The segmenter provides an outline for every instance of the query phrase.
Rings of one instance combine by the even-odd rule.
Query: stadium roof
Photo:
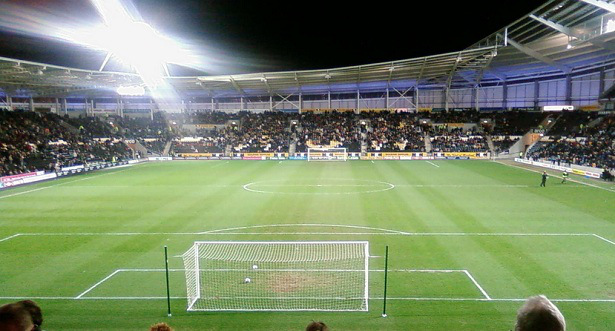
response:
[[[468,87],[526,81],[538,78],[560,77],[570,74],[590,71],[602,67],[615,67],[615,0],[550,0],[523,17],[464,50],[456,52],[382,63],[328,69],[213,76],[168,76],[167,80],[183,98],[198,97],[227,97],[269,95],[287,95],[300,92],[306,94],[382,91],[388,88],[403,91],[417,86],[421,88]],[[85,70],[4,58],[0,58],[0,88],[7,94],[18,96],[50,97],[83,96],[89,97],[116,96],[116,88],[120,86],[144,85],[137,73]]]

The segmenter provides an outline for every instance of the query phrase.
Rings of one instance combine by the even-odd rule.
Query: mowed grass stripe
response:
[[[333,163],[225,161],[187,162],[140,164],[126,172],[85,180],[0,200],[0,237],[5,238],[18,233],[72,233],[129,232],[162,234],[137,236],[19,236],[0,243],[0,264],[11,268],[0,268],[0,294],[74,297],[119,268],[163,268],[162,247],[168,245],[171,256],[180,255],[196,240],[369,240],[373,255],[382,256],[386,244],[391,248],[390,267],[409,269],[467,269],[492,298],[520,298],[541,291],[554,298],[604,299],[612,296],[614,267],[612,245],[588,234],[595,233],[608,239],[615,238],[615,210],[606,191],[582,187],[563,187],[553,184],[541,190],[536,174],[490,162],[438,161],[439,169],[425,162],[357,162]],[[422,330],[441,330],[454,325],[457,330],[479,330],[511,328],[519,302],[409,302],[398,300],[389,302],[389,319],[379,319],[379,301],[372,299],[370,312],[365,314],[292,313],[274,314],[187,314],[184,300],[174,300],[172,326],[184,330],[198,330],[214,326],[221,330],[234,330],[246,325],[255,330],[280,329],[301,329],[310,319],[324,320],[337,329],[357,330],[372,329],[405,330],[410,325]],[[47,329],[98,329],[102,325],[117,329],[134,329],[146,327],[166,314],[163,299],[145,303],[131,300],[115,302],[80,301],[74,304],[55,300],[44,300]],[[365,230],[330,227],[270,227],[236,231],[269,234],[231,235],[186,234],[226,228],[282,224],[357,225],[410,232],[463,233],[583,233],[587,236],[438,236],[350,235],[346,232],[369,232]],[[431,281],[427,279],[395,277],[390,290],[397,296],[416,294],[427,297],[482,296],[471,283],[463,279]],[[569,329],[615,329],[615,304],[576,302],[558,304],[568,319]],[[400,184],[395,189],[381,193],[319,194],[317,187],[300,187],[300,181],[326,184],[335,179],[379,181]],[[245,191],[242,186],[253,181],[278,181],[288,186],[284,188],[290,194],[261,194]],[[184,296],[181,272],[173,277],[172,296]],[[147,278],[160,279],[161,284],[143,284],[149,295],[163,289],[164,280],[161,273]],[[101,290],[110,295],[123,296],[111,283]],[[377,275],[372,277],[373,291],[381,291],[382,279]],[[383,268],[382,257],[370,258],[370,268]],[[170,258],[171,268],[183,268],[181,258]],[[122,284],[127,291],[138,291],[137,285]],[[86,178],[92,175],[80,175],[58,181]],[[360,190],[349,186],[330,190]],[[338,235],[318,235],[319,230]],[[382,293],[370,292],[371,297],[380,297]],[[291,235],[293,231],[315,233]],[[40,186],[27,186],[18,190],[27,190]],[[174,236],[162,233],[185,233]]]

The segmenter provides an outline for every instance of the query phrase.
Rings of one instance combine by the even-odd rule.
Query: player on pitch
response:
[[[548,175],[546,171],[543,171],[542,176],[542,180],[540,186],[542,187],[546,187],[546,182]]]
[[[561,183],[563,184],[567,182],[569,175],[567,171],[564,171],[562,175],[562,179]]]

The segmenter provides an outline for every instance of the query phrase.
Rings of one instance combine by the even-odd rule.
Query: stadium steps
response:
[[[139,152],[142,157],[147,157],[148,153],[148,151],[140,142],[136,141],[129,143],[125,140],[123,140],[124,143],[135,152]]]
[[[80,134],[79,129],[73,126],[67,122],[63,120],[60,120],[59,122],[61,126],[68,130],[70,132],[74,134]]]
[[[556,117],[549,115],[548,116],[543,119],[543,120],[540,124],[544,129],[545,130],[545,134],[549,132],[555,125],[559,119],[562,115],[560,115]]]
[[[488,146],[491,153],[491,155],[496,155],[495,151],[496,153],[495,147],[492,140],[491,136],[489,134],[485,134],[484,137],[486,141]]]
[[[361,153],[364,154],[368,152],[367,134],[363,132],[361,134],[361,147],[360,145]]]
[[[607,116],[602,116],[593,120],[587,124],[588,129],[589,128],[592,128],[599,125]]]
[[[431,140],[429,133],[425,132],[424,137],[425,150],[428,154],[429,153],[432,151],[432,147]]]
[[[163,150],[162,156],[169,156],[169,153],[172,145],[172,141],[167,141]]]
[[[289,150],[288,151],[289,155],[293,155],[296,151],[296,141],[294,140],[292,140],[289,146]]]

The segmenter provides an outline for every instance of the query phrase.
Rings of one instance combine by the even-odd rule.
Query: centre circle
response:
[[[384,181],[355,179],[342,179],[316,178],[314,179],[299,179],[259,181],[253,182],[243,185],[244,190],[255,193],[274,194],[294,194],[303,195],[307,194],[322,195],[362,194],[383,192],[395,188],[395,185]]]

